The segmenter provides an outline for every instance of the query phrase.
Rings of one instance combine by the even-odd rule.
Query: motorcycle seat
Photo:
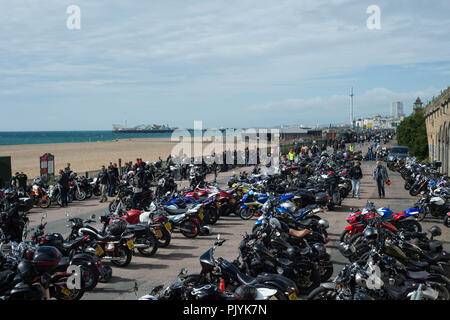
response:
[[[67,268],[70,264],[70,258],[65,256],[63,256],[59,262],[57,267],[60,268]]]
[[[130,231],[136,231],[145,230],[146,228],[146,226],[141,224],[138,224],[134,225],[130,224],[128,225],[127,226],[127,230]]]
[[[412,287],[407,285],[401,286],[395,286],[385,285],[384,288],[387,292],[390,297],[394,300],[398,300],[402,299],[411,291]]]
[[[408,277],[415,280],[427,280],[430,274],[425,271],[409,271],[407,274]]]
[[[450,261],[450,255],[446,254],[443,254],[442,252],[439,252],[435,253],[425,254],[426,259],[429,261],[434,263],[439,262],[446,262]]]
[[[256,284],[257,282],[256,278],[254,278],[250,276],[248,276],[243,273],[239,271],[238,273],[237,271],[237,277],[240,283],[245,285],[249,285],[251,286]]]
[[[253,285],[257,283],[256,278],[254,278],[243,273],[233,264],[222,258],[218,258],[218,262],[224,266],[229,269],[231,269],[232,272],[236,273],[237,278],[240,283],[246,285]]]
[[[293,262],[291,260],[282,258],[277,258],[277,262],[278,262],[284,266],[288,267],[293,265]]]
[[[63,249],[67,250],[71,249],[74,245],[74,244],[78,242],[78,240],[74,240],[72,241],[65,242],[62,244],[63,248]]]

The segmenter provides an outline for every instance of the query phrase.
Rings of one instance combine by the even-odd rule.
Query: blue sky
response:
[[[176,126],[193,128],[193,120],[203,120],[205,127],[243,127],[348,122],[350,87],[354,87],[354,117],[362,117],[375,113],[388,114],[392,101],[403,101],[407,114],[418,95],[425,102],[450,85],[450,3],[446,1],[284,0],[258,1],[254,0],[224,1],[211,0],[153,1],[21,0],[10,1],[0,0],[0,113],[0,130],[109,130],[112,123],[122,123],[127,118],[129,126],[150,123],[167,123]],[[78,5],[81,10],[81,30],[69,30],[66,26],[68,5]],[[369,30],[366,25],[368,5],[378,5],[381,10],[381,30]]]

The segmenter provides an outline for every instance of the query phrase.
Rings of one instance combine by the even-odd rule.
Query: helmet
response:
[[[42,179],[40,177],[36,177],[33,181],[34,184],[40,185],[42,183]]]
[[[71,172],[70,174],[70,178],[76,178],[77,177],[77,173],[75,172]]]
[[[301,255],[300,250],[297,246],[291,246],[286,250],[286,254],[289,259],[298,259],[300,256]]]
[[[134,171],[130,171],[126,174],[130,177],[134,176]]]
[[[450,213],[447,213],[447,215],[444,220],[444,224],[446,227],[450,227]]]
[[[367,239],[372,240],[377,238],[378,233],[376,229],[372,227],[367,227],[364,231],[364,237]]]
[[[246,285],[240,285],[235,291],[233,295],[236,300],[255,300],[257,294],[257,290],[253,287]]]
[[[283,203],[279,206],[287,210],[291,213],[294,213],[296,209],[296,207],[294,203],[290,201],[287,201]]]
[[[436,236],[440,236],[442,234],[442,230],[437,226],[432,226],[429,230],[429,231],[434,237]]]
[[[109,232],[114,236],[119,236],[125,231],[127,227],[127,223],[124,221],[120,219],[114,219],[108,226],[108,232]]]
[[[141,172],[143,170],[141,166],[138,166],[136,170],[137,172]]]
[[[319,225],[325,229],[329,228],[329,224],[327,220],[325,219],[320,219],[318,223],[319,223]]]
[[[30,281],[38,275],[38,272],[35,267],[32,261],[24,259],[18,264],[17,269],[18,273],[19,273],[22,280],[26,282]]]
[[[328,153],[325,151],[324,150],[321,154],[321,156],[323,156],[328,157]]]

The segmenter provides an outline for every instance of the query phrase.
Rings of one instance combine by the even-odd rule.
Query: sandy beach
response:
[[[160,155],[164,161],[178,142],[174,142],[169,138],[137,138],[133,139],[122,139],[115,141],[107,141],[72,143],[36,144],[20,145],[0,146],[0,156],[11,156],[12,175],[18,171],[22,171],[27,174],[30,179],[39,175],[39,157],[45,153],[50,153],[54,155],[55,159],[55,172],[66,167],[67,163],[70,163],[73,170],[80,173],[87,171],[99,170],[102,164],[109,165],[109,162],[118,163],[118,158],[122,159],[122,163],[130,161],[136,162],[136,158],[141,158],[145,161],[156,161]],[[203,149],[207,148],[210,143],[204,142]]]

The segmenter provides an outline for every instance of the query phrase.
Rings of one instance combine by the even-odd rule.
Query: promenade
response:
[[[135,280],[139,286],[138,296],[148,294],[154,286],[161,284],[168,285],[174,281],[181,268],[187,268],[189,273],[198,273],[200,269],[199,256],[212,246],[217,234],[221,234],[221,239],[228,239],[223,246],[216,249],[215,253],[216,257],[221,256],[229,260],[235,259],[238,254],[237,248],[245,231],[250,233],[256,218],[244,221],[233,215],[229,217],[221,217],[218,222],[214,225],[212,234],[191,239],[186,238],[179,233],[173,233],[171,244],[166,248],[159,248],[155,255],[148,258],[136,253],[130,265],[125,268],[113,267],[113,277],[107,284],[99,283],[94,290],[86,293],[83,299],[107,300],[116,299],[136,299],[133,289]],[[350,208],[363,208],[368,201],[374,202],[377,207],[388,207],[397,212],[410,208],[417,201],[417,197],[412,197],[404,188],[404,181],[398,173],[388,171],[392,184],[386,187],[386,199],[379,199],[376,184],[372,177],[372,171],[376,161],[363,161],[361,166],[363,171],[363,178],[361,182],[361,195],[360,199],[350,197],[345,199],[341,206],[332,211],[321,213],[320,216],[328,220],[330,241],[326,246],[328,251],[331,255],[334,265],[334,277],[347,262],[338,251],[339,239],[341,233],[347,225],[346,218],[350,212]],[[96,200],[88,200],[83,202],[74,202],[67,208],[52,208],[46,211],[48,216],[47,232],[56,232],[67,233],[65,212],[68,211],[71,215],[87,218],[92,214],[101,215],[107,208],[107,204],[101,204]],[[440,225],[443,234],[438,239],[443,242],[445,250],[450,251],[450,230],[444,226],[441,221],[435,221],[427,218],[422,223],[425,232],[433,225]],[[224,187],[233,171],[219,174],[217,179],[219,186]],[[38,224],[41,216],[42,209],[34,209],[30,215],[33,224]],[[362,145],[363,153],[367,151],[367,145]],[[361,149],[356,144],[356,150]],[[210,175],[208,181],[213,180]]]

